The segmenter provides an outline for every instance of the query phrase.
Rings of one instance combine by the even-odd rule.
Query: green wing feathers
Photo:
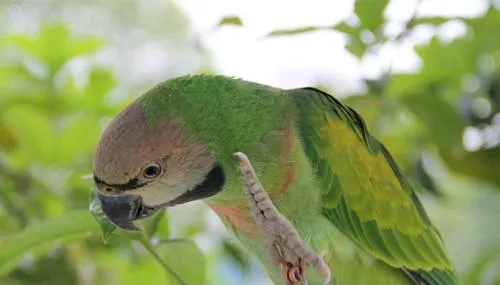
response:
[[[377,258],[396,268],[400,268],[416,284],[456,284],[452,267],[439,234],[430,221],[414,192],[389,153],[381,143],[369,134],[362,119],[357,113],[328,94],[313,88],[291,90],[292,97],[299,113],[298,126],[306,153],[318,175],[323,187],[323,213],[336,227],[353,240],[361,248]]]

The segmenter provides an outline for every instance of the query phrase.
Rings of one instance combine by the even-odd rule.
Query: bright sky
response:
[[[352,16],[354,0],[311,0],[307,1],[285,0],[268,1],[264,0],[243,1],[225,0],[212,0],[201,6],[198,0],[175,0],[190,19],[196,34],[209,34],[202,39],[205,46],[210,50],[218,72],[264,83],[285,87],[296,87],[300,85],[309,85],[321,82],[335,89],[339,95],[362,89],[360,82],[361,76],[375,76],[393,60],[395,70],[410,70],[418,68],[418,58],[411,49],[411,43],[426,41],[431,35],[431,29],[422,29],[412,35],[411,41],[398,48],[391,46],[382,49],[379,56],[368,58],[362,63],[343,49],[346,41],[342,34],[331,31],[324,31],[291,37],[285,37],[263,40],[258,38],[275,29],[300,27],[313,25],[318,26],[335,24]],[[422,4],[418,15],[475,16],[486,10],[488,0],[426,0]],[[401,29],[400,23],[409,18],[416,6],[418,0],[392,0],[384,14],[392,22],[387,32],[393,32]],[[229,15],[238,15],[244,23],[244,28],[229,26],[225,27],[213,33],[207,33],[222,17]],[[445,38],[463,33],[465,28],[459,23],[451,23],[437,32]]]

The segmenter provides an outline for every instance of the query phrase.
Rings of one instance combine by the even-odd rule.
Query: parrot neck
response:
[[[310,219],[318,214],[314,205],[318,205],[320,193],[316,191],[315,182],[311,175],[304,175],[312,172],[307,160],[301,150],[301,146],[292,127],[287,127],[283,131],[267,137],[262,141],[266,143],[267,148],[258,147],[248,155],[262,184],[275,206],[290,220],[300,227],[303,223],[306,228]],[[226,178],[224,190],[210,198],[205,200],[206,204],[217,214],[228,228],[250,239],[257,237],[260,231],[249,209],[249,203],[246,193],[246,185],[242,179],[237,165],[232,164],[224,167]]]
[[[207,175],[203,181],[193,189],[184,193],[173,200],[165,204],[165,206],[172,206],[206,198],[213,196],[220,192],[223,188],[225,181],[225,176],[221,165],[216,164],[212,169]]]

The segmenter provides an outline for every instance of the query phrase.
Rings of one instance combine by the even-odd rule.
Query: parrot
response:
[[[438,229],[434,226],[410,183],[386,147],[371,134],[359,113],[332,95],[314,87],[284,89],[224,75],[189,74],[168,79],[145,91],[115,116],[105,128],[97,144],[93,159],[93,177],[104,212],[114,224],[125,230],[137,230],[134,221],[152,216],[157,210],[199,200],[209,207],[246,250],[260,262],[274,284],[322,284],[323,277],[332,284],[384,284],[451,285],[458,284],[456,272]],[[287,232],[287,237],[279,236],[279,232]],[[308,270],[307,263],[318,270]]]

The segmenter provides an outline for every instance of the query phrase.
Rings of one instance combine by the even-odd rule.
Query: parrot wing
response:
[[[358,113],[330,95],[315,88],[303,88],[291,90],[293,100],[299,112],[298,127],[303,146],[322,187],[322,212],[337,228],[350,238],[361,248],[376,258],[394,267],[402,270],[415,284],[446,285],[457,284],[453,267],[449,260],[441,238],[437,230],[432,224],[411,186],[385,147],[368,133],[365,123]]]

